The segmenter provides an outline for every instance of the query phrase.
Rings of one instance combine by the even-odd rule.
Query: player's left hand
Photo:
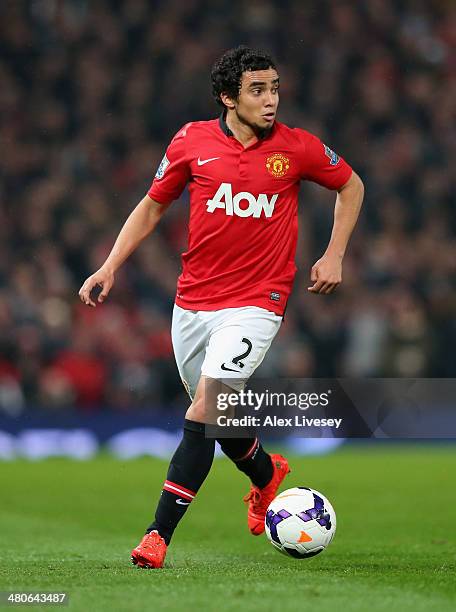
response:
[[[311,272],[311,280],[314,284],[307,288],[309,292],[322,294],[331,294],[342,281],[342,260],[338,257],[325,255],[313,265]]]

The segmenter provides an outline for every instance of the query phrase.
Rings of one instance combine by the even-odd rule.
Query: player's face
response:
[[[233,101],[234,107],[238,120],[256,130],[263,130],[272,127],[275,119],[279,101],[279,76],[275,69],[270,68],[266,70],[250,71],[243,72],[241,83],[241,87],[238,99]]]

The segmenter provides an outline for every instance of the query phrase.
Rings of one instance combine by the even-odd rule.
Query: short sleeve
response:
[[[186,153],[186,144],[187,130],[190,124],[187,124],[176,134],[170,143],[162,160],[158,168],[151,186],[148,192],[149,197],[163,204],[167,204],[176,199],[180,196],[190,178],[190,171],[189,162]]]
[[[298,130],[300,133],[300,141],[302,145],[301,174],[302,179],[315,182],[329,189],[336,190],[340,189],[349,179],[352,173],[352,167],[320,140],[315,136],[302,130]]]

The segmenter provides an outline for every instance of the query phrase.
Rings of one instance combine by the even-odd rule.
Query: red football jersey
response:
[[[151,198],[161,203],[167,203],[178,198],[188,182],[190,195],[190,210],[188,250],[182,255],[182,272],[178,280],[176,302],[181,308],[195,310],[215,310],[229,307],[258,306],[283,315],[296,272],[295,255],[297,240],[297,209],[300,180],[311,180],[330,189],[339,189],[348,181],[352,172],[350,166],[316,137],[302,129],[288,127],[277,121],[265,136],[246,148],[233,136],[222,116],[216,120],[193,122],[184,126],[171,141],[148,193]]]

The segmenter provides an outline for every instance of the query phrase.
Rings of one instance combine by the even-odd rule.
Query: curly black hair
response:
[[[271,68],[276,69],[274,61],[270,55],[262,51],[254,49],[242,45],[225,52],[214,64],[211,71],[212,91],[214,98],[219,105],[225,107],[220,97],[222,93],[227,94],[230,98],[234,99],[238,98],[241,86],[242,73],[245,71],[265,70]]]

